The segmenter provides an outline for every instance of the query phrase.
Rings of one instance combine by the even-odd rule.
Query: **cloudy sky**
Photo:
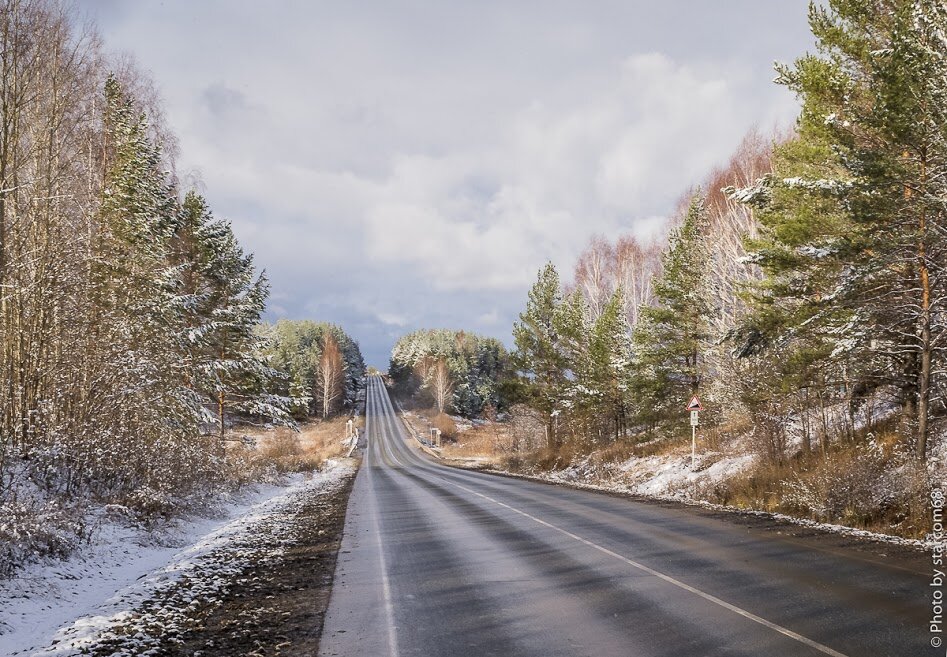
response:
[[[774,61],[790,61],[811,47],[804,0],[627,0],[578,2],[501,0],[316,1],[152,0],[85,0],[79,6],[97,22],[109,51],[128,51],[152,74],[164,98],[168,120],[180,141],[179,171],[197,175],[216,214],[229,219],[272,283],[269,318],[310,318],[340,323],[360,342],[370,364],[384,367],[396,337],[419,327],[463,328],[509,340],[510,329],[540,266],[549,259],[567,273],[589,236],[647,235],[670,213],[683,192],[729,155],[748,128],[790,124],[798,108],[792,94],[772,84]]]

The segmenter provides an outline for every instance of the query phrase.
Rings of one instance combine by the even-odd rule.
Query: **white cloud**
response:
[[[656,209],[673,210],[667,201],[709,171],[740,139],[747,126],[753,123],[755,107],[741,108],[739,92],[725,79],[699,76],[689,68],[657,53],[630,57],[614,71],[611,91],[569,107],[555,108],[533,103],[517,114],[491,145],[470,144],[466,150],[439,157],[416,155],[399,157],[368,211],[366,243],[369,255],[378,261],[413,266],[438,290],[494,289],[519,290],[533,278],[533,272],[548,258],[567,264],[590,233],[625,231],[652,233],[654,220],[638,222],[633,217],[650,217]],[[503,181],[501,186],[476,189],[475,181]]]
[[[134,51],[168,98],[168,118],[180,136],[181,170],[199,169],[215,213],[231,218],[241,240],[272,279],[276,315],[310,316],[347,325],[361,339],[372,363],[382,365],[393,333],[419,326],[481,326],[505,338],[538,268],[548,259],[567,270],[591,234],[651,233],[686,189],[729,154],[747,128],[789,120],[796,107],[791,95],[772,86],[771,60],[792,58],[806,49],[805,0],[788,0],[778,8],[750,0],[734,0],[731,12],[720,12],[713,3],[604,1],[586,4],[550,3],[541,13],[528,3],[416,3],[394,12],[387,3],[225,2],[85,3],[98,13],[108,46]],[[743,17],[737,26],[726,16],[734,11]]]
[[[477,322],[482,326],[493,326],[500,322],[501,318],[500,314],[497,308],[493,308],[489,311],[481,315],[477,318]]]
[[[386,325],[400,327],[405,327],[408,323],[408,319],[403,315],[381,312],[377,314],[377,319]]]

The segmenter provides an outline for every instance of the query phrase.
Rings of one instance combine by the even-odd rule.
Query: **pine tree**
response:
[[[803,101],[797,140],[787,148],[793,170],[786,165],[745,198],[762,202],[769,243],[759,257],[774,295],[796,286],[799,300],[788,312],[777,313],[785,333],[802,326],[807,334],[834,346],[833,354],[849,367],[846,384],[869,390],[883,385],[897,388],[907,416],[913,420],[918,456],[925,457],[934,390],[943,374],[944,246],[947,224],[947,42],[947,7],[935,0],[865,2],[854,0],[833,0],[827,7],[811,7],[810,22],[822,56],[809,55],[780,70],[780,82],[795,91]],[[777,308],[788,305],[775,299],[770,305]]]
[[[611,419],[613,434],[616,439],[623,435],[626,427],[626,405],[631,362],[631,350],[622,289],[618,288],[605,304],[602,311],[591,330],[588,353],[588,382],[599,402],[598,413],[607,412]]]
[[[704,294],[708,250],[704,241],[705,222],[702,197],[698,193],[693,198],[681,226],[671,233],[667,249],[663,256],[663,273],[654,283],[656,305],[642,309],[642,316],[634,332],[635,372],[633,381],[641,419],[652,426],[662,420],[682,416],[679,410],[699,388],[704,374],[701,355],[710,333],[709,325],[712,309]]]
[[[513,334],[516,350],[512,357],[514,365],[525,378],[525,388],[532,405],[543,412],[550,446],[556,446],[558,442],[555,425],[552,421],[558,411],[565,378],[565,364],[560,347],[560,337],[556,331],[555,320],[558,306],[561,302],[560,281],[555,267],[550,263],[542,269],[535,284],[530,291],[526,309],[519,317],[519,321],[514,325]]]
[[[205,423],[214,422],[223,436],[226,410],[252,413],[282,424],[291,424],[288,415],[290,401],[267,391],[273,387],[270,381],[276,374],[260,359],[261,337],[256,327],[261,318],[268,290],[265,277],[256,275],[250,257],[244,255],[228,222],[214,219],[204,199],[190,191],[177,213],[172,251],[178,282],[177,304],[184,323],[181,358],[187,365],[187,379],[192,398]]]
[[[213,357],[211,365],[220,435],[224,436],[227,411],[265,418],[289,426],[295,426],[287,410],[293,402],[286,396],[271,392],[271,380],[279,375],[260,358],[264,345],[256,328],[262,317],[269,288],[265,274],[256,274],[251,255],[244,254],[228,226],[220,250],[214,253],[211,267],[216,275],[212,295],[213,310],[210,314],[212,329],[207,336],[207,345]]]

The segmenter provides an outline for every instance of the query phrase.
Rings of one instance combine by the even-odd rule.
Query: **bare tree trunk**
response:
[[[804,453],[808,456],[811,452],[810,419],[809,416],[809,389],[807,386],[805,390],[804,409],[801,417],[802,431],[802,444]]]
[[[445,359],[442,357],[437,360],[435,364],[431,375],[432,379],[432,385],[437,407],[439,413],[444,413],[448,405],[448,400],[453,390],[453,383],[450,376],[450,372]]]
[[[225,393],[222,388],[218,393],[217,406],[218,404],[219,430],[219,438],[222,444],[225,438]]]
[[[927,263],[927,222],[926,213],[922,207],[919,222],[918,255],[921,290],[921,310],[919,318],[920,332],[920,369],[918,375],[917,436],[917,455],[922,461],[926,459],[928,433],[932,351],[931,336],[931,295],[929,273]],[[921,169],[922,186],[926,184],[926,157],[922,156]]]

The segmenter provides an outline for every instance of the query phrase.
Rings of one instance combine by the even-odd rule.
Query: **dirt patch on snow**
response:
[[[316,654],[342,535],[347,503],[356,471],[355,462],[336,463],[329,472],[316,474],[311,483],[297,486],[294,491],[258,509],[251,518],[216,537],[207,548],[191,557],[186,556],[142,581],[140,593],[119,595],[105,614],[83,618],[59,633],[54,643],[37,655],[146,655],[156,657],[234,657]]]
[[[291,542],[277,559],[266,561],[244,573],[239,582],[201,622],[183,637],[181,643],[160,654],[173,655],[201,655],[205,657],[242,655],[253,656],[316,654],[328,601],[344,524],[346,506],[355,476],[349,476],[336,488],[303,501],[296,516]]]

